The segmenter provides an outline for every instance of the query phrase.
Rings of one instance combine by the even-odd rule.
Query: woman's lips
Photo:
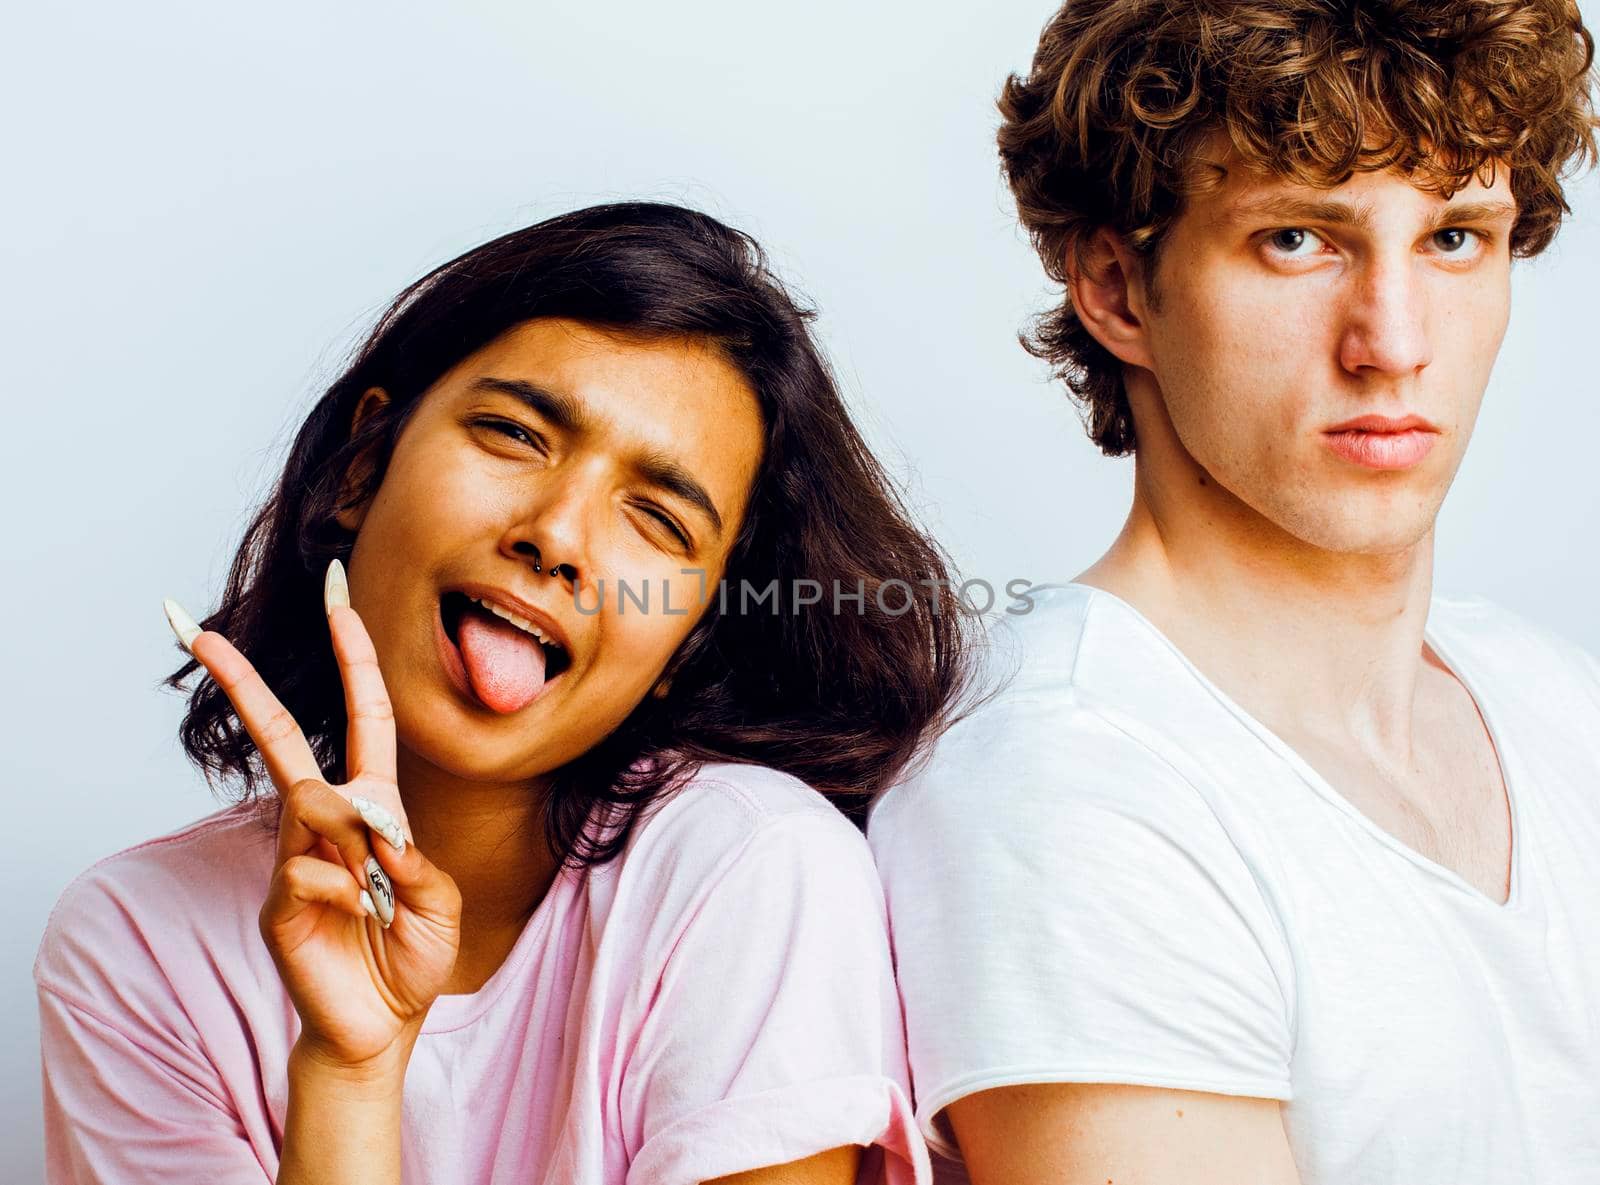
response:
[[[1439,433],[1418,427],[1395,432],[1348,430],[1323,433],[1330,449],[1343,458],[1364,467],[1381,470],[1405,469],[1418,463],[1431,451]]]
[[[445,670],[447,678],[456,691],[470,702],[481,705],[471,688],[460,653],[445,631],[441,615],[436,602],[436,609],[433,621],[435,638],[441,664]]]

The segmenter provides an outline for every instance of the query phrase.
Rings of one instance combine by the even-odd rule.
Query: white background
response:
[[[1119,529],[1131,468],[1089,447],[1070,405],[1014,336],[1048,294],[997,173],[994,98],[1005,72],[1026,67],[1052,0],[965,4],[817,2],[802,6],[684,0],[668,4],[412,4],[132,5],[92,2],[18,7],[8,16],[0,80],[6,179],[0,191],[0,321],[4,355],[0,480],[5,528],[3,774],[12,822],[5,834],[0,1129],[7,1181],[40,1178],[38,1034],[30,967],[49,909],[69,879],[98,858],[217,809],[174,739],[181,700],[155,687],[180,659],[159,607],[170,594],[201,616],[213,607],[239,534],[309,404],[382,305],[415,276],[492,235],[590,201],[639,196],[688,201],[754,233],[823,315],[819,327],[866,432],[969,578],[1070,579]],[[1600,267],[1600,184],[1592,174],[1568,189],[1575,215],[1545,258],[1515,265],[1513,320],[1469,455],[1440,522],[1437,588],[1485,593],[1600,650],[1595,614],[1596,439],[1600,432],[1595,271]]]

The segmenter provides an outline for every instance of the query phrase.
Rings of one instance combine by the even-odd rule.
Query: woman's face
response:
[[[357,534],[348,566],[352,603],[368,626],[394,707],[398,743],[433,766],[471,780],[516,781],[547,773],[588,750],[614,729],[657,684],[664,668],[699,618],[725,568],[761,458],[765,431],[756,397],[741,373],[712,346],[689,339],[639,340],[561,319],[540,319],[517,326],[451,369],[424,395],[400,434],[379,489],[363,506],[340,517]],[[524,628],[491,614],[470,597],[492,601],[561,640],[564,654],[553,654]],[[367,392],[356,421],[386,401],[383,391]]]

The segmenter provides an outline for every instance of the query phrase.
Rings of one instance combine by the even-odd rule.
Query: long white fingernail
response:
[[[368,885],[377,910],[376,916],[385,929],[389,928],[394,916],[394,901],[393,890],[376,858],[368,854],[364,867],[368,881]]]
[[[360,904],[364,911],[369,915],[376,918],[378,916],[376,907],[371,896],[367,890],[363,889],[360,894]]]
[[[351,801],[360,814],[366,824],[384,838],[397,853],[403,853],[405,849],[405,841],[404,834],[396,819],[388,810],[379,804],[361,796],[352,796]]]
[[[330,563],[326,571],[324,587],[325,611],[329,613],[336,606],[350,606],[350,601],[346,574],[341,561],[335,558]]]
[[[196,637],[203,631],[190,615],[173,599],[167,597],[163,602],[165,614],[170,626],[184,649],[192,654],[192,644]]]

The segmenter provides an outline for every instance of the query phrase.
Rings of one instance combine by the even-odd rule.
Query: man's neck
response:
[[[1077,579],[1122,597],[1152,621],[1203,673],[1262,722],[1281,733],[1312,732],[1331,738],[1349,737],[1377,759],[1403,766],[1411,755],[1411,728],[1432,584],[1432,533],[1404,552],[1381,555],[1333,553],[1294,539],[1214,487],[1201,497],[1167,498],[1137,478],[1134,502],[1121,534],[1104,556]]]

